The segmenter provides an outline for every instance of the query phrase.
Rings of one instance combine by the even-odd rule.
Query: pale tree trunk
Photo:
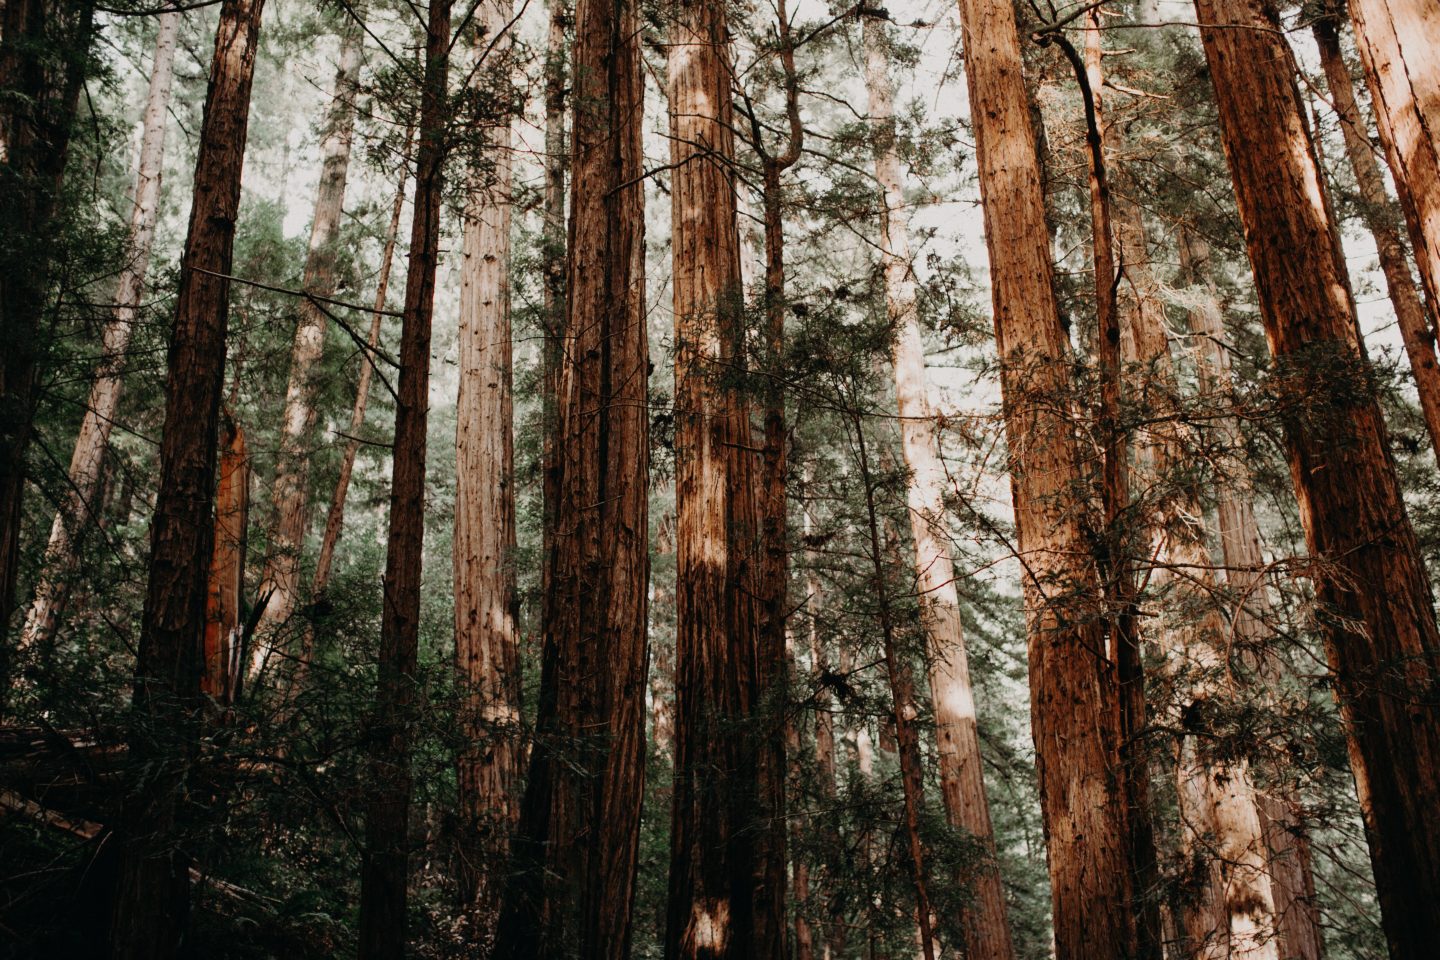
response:
[[[758,708],[757,655],[760,627],[755,570],[756,501],[748,403],[716,379],[743,362],[742,288],[733,163],[734,147],[728,24],[724,5],[679,0],[671,5],[668,69],[672,167],[673,304],[676,325],[677,677],[676,761],[666,942],[666,960],[751,957],[768,960],[773,941],[755,942],[780,926],[781,918],[756,916],[779,900],[754,887],[761,870],[753,820],[759,807],[757,749],[736,728],[753,726]]]
[[[1327,213],[1326,195],[1293,83],[1296,67],[1273,10],[1256,0],[1197,0],[1196,6],[1215,89],[1224,142],[1255,279],[1262,321],[1277,369],[1273,383],[1282,398],[1306,404],[1282,420],[1301,520],[1314,562],[1316,597],[1366,827],[1385,931],[1394,957],[1426,957],[1440,935],[1440,836],[1429,827],[1440,804],[1440,723],[1429,704],[1440,673],[1440,632],[1436,625],[1429,578],[1405,507],[1380,406],[1369,381],[1371,373],[1357,330],[1346,271]]]
[[[1405,214],[1433,322],[1440,325],[1440,60],[1434,51],[1440,50],[1440,6],[1430,0],[1354,0],[1348,5],[1354,24],[1358,49],[1374,107],[1378,130]]]
[[[1152,425],[1141,433],[1142,487],[1164,493],[1144,511],[1147,554],[1155,559],[1147,580],[1160,601],[1152,622],[1179,694],[1177,727],[1190,733],[1180,738],[1177,790],[1185,849],[1203,872],[1196,908],[1185,912],[1189,951],[1193,956],[1279,960],[1276,913],[1257,796],[1246,760],[1213,756],[1204,748],[1216,705],[1228,698],[1223,622],[1213,604],[1214,586],[1199,490],[1175,485],[1175,470],[1183,469],[1186,452],[1164,306],[1151,267],[1142,213],[1135,203],[1121,202],[1116,224],[1118,247],[1126,281],[1129,355],[1124,358],[1135,372],[1136,408],[1148,411]]]
[[[43,649],[53,640],[77,571],[84,532],[98,520],[97,497],[105,452],[118,408],[127,349],[143,292],[155,230],[163,166],[166,120],[171,93],[180,14],[171,10],[160,15],[143,120],[137,179],[132,201],[125,263],[116,286],[114,310],[102,333],[102,354],[91,389],[68,471],[69,492],[54,519],[35,596],[20,642],[21,651]]]
[[[249,500],[250,470],[249,457],[243,428],[225,411],[222,418],[215,513],[215,538],[210,565],[203,656],[202,692],[220,708],[234,702],[240,662],[242,624],[241,609],[243,595]]]
[[[109,937],[111,957],[164,959],[175,955],[183,936],[189,908],[189,865],[181,840],[188,815],[182,794],[198,747],[208,576],[213,547],[217,431],[224,376],[231,267],[253,77],[263,0],[226,0],[221,6],[195,171],[189,227],[182,260],[175,321],[167,361],[166,404],[147,588],[141,624],[129,749],[133,771],[116,830],[119,861]]]
[[[988,850],[988,860],[977,867],[970,880],[974,900],[961,920],[965,955],[973,960],[1013,956],[1002,883],[993,856],[993,829],[984,785],[974,698],[964,641],[955,567],[948,543],[944,505],[945,471],[941,462],[937,426],[928,401],[926,367],[909,246],[901,170],[895,144],[893,93],[887,65],[887,40],[881,20],[867,16],[863,25],[870,121],[875,130],[875,168],[882,194],[880,241],[889,317],[893,330],[892,356],[903,454],[910,475],[906,497],[914,546],[915,580],[921,603],[943,804],[949,824],[969,833]]]
[[[1363,116],[1356,101],[1352,79],[1342,56],[1336,20],[1323,17],[1311,24],[1326,78],[1362,203],[1365,222],[1376,242],[1377,254],[1413,373],[1422,412],[1436,455],[1440,460],[1440,375],[1435,352],[1435,334],[1410,271],[1408,258],[1394,214],[1395,209],[1386,193],[1383,174],[1373,154]]]
[[[272,653],[284,649],[286,625],[298,603],[300,588],[300,559],[311,517],[309,461],[317,413],[315,405],[318,369],[323,353],[328,318],[315,300],[299,300],[299,319],[294,336],[288,385],[282,418],[273,497],[274,516],[267,546],[267,558],[259,595],[265,601],[252,646],[249,678],[256,679]],[[339,52],[331,102],[326,116],[322,146],[322,169],[316,195],[303,286],[306,294],[325,298],[334,293],[337,249],[353,136],[357,82],[363,51],[363,28],[356,20],[347,17]]]
[[[580,0],[576,20],[573,168],[562,359],[557,378],[554,527],[543,611],[542,672],[535,740],[499,927],[496,955],[509,958],[574,955],[603,960],[622,960],[629,954],[644,781],[649,568],[647,383],[649,358],[644,291],[643,82],[638,5],[610,0]]]
[[[1237,460],[1217,485],[1216,498],[1222,562],[1226,570],[1226,584],[1235,599],[1230,621],[1235,640],[1251,661],[1257,664],[1260,679],[1273,688],[1280,678],[1280,658],[1268,647],[1275,641],[1268,590],[1262,572],[1264,564],[1259,530],[1248,488],[1247,467]],[[1258,796],[1269,859],[1269,870],[1281,956],[1289,960],[1320,960],[1324,952],[1313,878],[1308,837],[1294,800],[1283,787],[1278,796]],[[1194,301],[1187,311],[1189,330],[1194,338],[1198,386],[1201,396],[1222,403],[1231,381],[1230,356],[1217,294],[1209,275],[1209,249],[1202,239],[1191,230],[1182,229],[1179,244],[1181,266]],[[1244,450],[1236,418],[1225,416],[1216,422],[1226,450]]]
[[[1075,492],[1083,487],[1078,447],[1065,413],[1072,393],[1067,341],[1055,298],[1035,133],[1029,119],[1015,14],[1008,0],[961,0],[960,9],[990,263],[994,316],[1011,465],[1012,488],[1027,615],[1033,732],[1048,845],[1057,956],[1062,960],[1133,956],[1137,951],[1133,860],[1121,762],[1120,691],[1113,665],[1106,656],[1101,584],[1093,563]]]
[[[485,169],[473,171],[464,215],[459,316],[455,510],[453,544],[455,663],[463,696],[460,751],[456,761],[458,793],[458,884],[460,901],[470,923],[469,937],[486,944],[493,934],[509,836],[519,812],[519,632],[514,559],[516,533],[512,380],[513,356],[510,308],[511,146],[510,116],[505,115],[480,132]],[[473,18],[484,59],[505,64],[511,45],[506,28],[514,12],[506,0],[483,3]],[[498,75],[498,70],[483,62],[476,70],[481,83]]]
[[[333,568],[334,553],[343,530],[345,505],[356,459],[361,445],[360,432],[364,424],[375,368],[375,359],[384,318],[396,244],[401,223],[409,169],[408,161],[414,131],[407,130],[399,166],[399,177],[381,257],[372,317],[364,350],[347,432],[347,443],[343,453],[327,516],[311,588],[312,598],[321,599],[327,590]],[[299,667],[308,665],[313,652],[308,645],[312,639],[307,632],[307,648],[303,651]]]
[[[401,335],[387,545],[375,707],[372,721],[359,911],[358,952],[362,960],[389,960],[403,956],[407,937],[409,821],[412,786],[411,757],[414,720],[410,712],[415,698],[424,532],[426,450],[431,328],[440,236],[447,130],[447,86],[451,45],[450,24],[452,0],[430,0],[418,129],[415,195]]]

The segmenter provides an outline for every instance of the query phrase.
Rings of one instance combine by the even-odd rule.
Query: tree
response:
[[[43,649],[55,636],[77,566],[84,533],[95,521],[103,458],[116,417],[123,384],[122,379],[131,334],[144,290],[157,216],[165,143],[166,118],[171,95],[180,13],[168,10],[158,18],[158,28],[144,113],[138,172],[129,219],[127,259],[117,284],[114,310],[102,336],[102,356],[91,388],[68,471],[70,492],[52,523],[42,571],[21,641],[21,649]]]
[[[116,838],[119,861],[110,932],[111,955],[117,958],[159,958],[175,956],[185,926],[189,901],[189,862],[179,842],[189,814],[182,807],[182,788],[198,745],[208,580],[214,537],[217,432],[225,365],[231,265],[254,70],[263,0],[225,0],[221,7],[195,170],[192,207],[182,262],[175,321],[168,354],[159,487],[151,529],[149,573],[139,641],[129,742],[132,769]]]
[[[462,747],[456,761],[461,836],[457,851],[460,895],[472,920],[471,936],[487,942],[498,906],[506,844],[519,810],[520,745],[516,739],[520,702],[518,603],[515,596],[515,497],[510,296],[511,166],[510,117],[507,109],[479,130],[480,163],[472,175],[464,217],[459,332],[460,378],[457,402],[455,522],[453,544],[456,669],[463,693]],[[481,82],[503,86],[509,60],[511,5],[501,0],[480,6],[473,21],[482,45],[476,73]]]
[[[272,500],[274,512],[260,594],[266,600],[252,648],[249,678],[256,679],[276,648],[284,645],[283,630],[295,607],[300,592],[300,558],[311,515],[308,461],[317,413],[315,403],[317,368],[323,354],[328,319],[320,303],[311,297],[328,298],[335,292],[338,233],[343,211],[354,128],[358,75],[363,55],[363,25],[357,17],[346,17],[342,30],[332,96],[323,126],[322,169],[315,199],[298,322],[295,330]]]
[[[1196,0],[1206,56],[1213,77],[1224,145],[1246,238],[1264,328],[1275,367],[1270,387],[1285,405],[1282,421],[1293,483],[1313,564],[1319,619],[1350,744],[1351,764],[1360,793],[1387,939],[1395,957],[1423,956],[1440,928],[1440,842],[1423,825],[1440,806],[1440,724],[1430,703],[1440,649],[1429,580],[1402,498],[1384,422],[1357,330],[1344,263],[1328,215],[1325,191],[1294,85],[1294,62],[1273,13],[1252,0]],[[1353,495],[1366,490],[1362,506]]]
[[[88,64],[94,12],[91,0],[12,0],[0,12],[0,173],[0,222],[7,224],[7,238],[0,242],[0,336],[7,346],[0,361],[0,712],[5,708],[9,693],[10,625],[15,607],[28,447],[32,436],[42,316],[49,291],[49,272],[58,225],[56,218],[78,99]]]
[[[1357,103],[1350,74],[1341,53],[1337,19],[1323,16],[1311,24],[1320,58],[1363,205],[1364,219],[1376,242],[1377,254],[1411,367],[1423,415],[1436,455],[1440,459],[1440,373],[1435,354],[1436,331],[1430,322],[1414,282],[1392,203],[1386,193],[1383,174],[1373,154],[1365,122]]]
[[[941,795],[948,821],[991,848],[993,832],[983,778],[975,704],[963,634],[955,567],[948,545],[944,501],[945,471],[940,459],[937,426],[928,401],[926,366],[909,244],[907,216],[896,142],[893,96],[887,63],[887,39],[879,18],[867,17],[863,23],[870,122],[875,129],[875,169],[881,192],[880,239],[889,317],[894,329],[892,359],[904,459],[910,473],[907,495],[914,550],[915,581],[920,596],[941,780]],[[1014,955],[998,868],[992,862],[981,864],[973,879],[974,903],[962,919],[966,957],[1003,959]]]
[[[583,0],[576,6],[570,225],[553,457],[556,490],[543,617],[542,673],[537,728],[515,850],[517,863],[502,911],[495,954],[500,957],[547,957],[565,951],[577,956],[621,960],[629,954],[644,779],[647,645],[649,420],[647,412],[649,356],[644,294],[643,81],[637,5],[609,0]]]
[[[451,0],[431,0],[428,9],[416,163],[414,208],[401,335],[389,517],[376,697],[370,754],[371,780],[367,797],[359,924],[361,958],[400,958],[405,951],[408,895],[409,812],[412,786],[410,763],[413,733],[410,709],[414,703],[424,534],[426,438],[431,326],[440,237],[440,219],[447,140]]]
[[[1106,625],[1100,603],[1101,588],[1081,523],[1079,452],[1064,413],[1071,392],[1067,340],[1056,303],[1034,129],[1030,123],[1013,8],[996,0],[961,0],[960,11],[990,263],[996,341],[998,346],[1014,505],[1025,593],[1034,737],[1051,876],[1056,952],[1063,959],[1095,956],[1132,957],[1138,948],[1132,915],[1134,870],[1128,811],[1122,798],[1119,692],[1114,665],[1105,653]]]
[[[1425,0],[1352,0],[1350,7],[1360,57],[1376,114],[1377,124],[1405,214],[1433,321],[1440,324],[1440,66],[1433,54],[1440,42],[1440,10]]]

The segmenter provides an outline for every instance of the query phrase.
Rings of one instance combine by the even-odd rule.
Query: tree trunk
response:
[[[372,318],[361,360],[361,366],[347,431],[348,441],[343,453],[317,559],[310,595],[317,600],[324,596],[332,573],[334,553],[343,529],[345,502],[361,442],[359,435],[364,423],[375,367],[374,357],[379,344],[396,244],[401,223],[409,168],[408,159],[413,142],[413,129],[407,131],[398,166],[400,172],[381,258]],[[307,633],[307,647],[302,653],[300,664],[302,668],[309,663],[312,654]]]
[[[671,7],[669,65],[672,159],[672,229],[674,314],[676,323],[677,681],[676,757],[666,947],[667,960],[751,957],[768,960],[775,942],[765,935],[782,928],[783,917],[756,915],[775,908],[777,898],[755,888],[762,870],[754,820],[759,808],[757,743],[764,739],[757,660],[760,617],[753,598],[760,595],[754,566],[757,512],[748,405],[741,392],[719,379],[744,367],[743,298],[733,173],[734,148],[728,25],[724,5],[678,0]]]
[[[213,548],[217,429],[224,375],[232,252],[248,123],[249,105],[263,0],[225,0],[221,8],[196,164],[189,229],[182,259],[176,318],[167,359],[166,404],[147,591],[141,626],[130,740],[133,775],[118,825],[119,868],[110,935],[112,956],[119,958],[161,958],[174,956],[186,923],[189,901],[188,859],[177,845],[179,830],[188,817],[181,798],[188,768],[197,748],[209,566]]]
[[[1215,591],[1199,489],[1176,478],[1188,454],[1178,404],[1178,384],[1170,352],[1167,317],[1150,264],[1143,215],[1133,202],[1118,203],[1116,239],[1125,278],[1128,354],[1123,358],[1134,373],[1134,407],[1147,411],[1150,425],[1139,434],[1140,488],[1155,492],[1140,503],[1146,536],[1139,540],[1155,564],[1143,573],[1158,601],[1151,622],[1180,700],[1175,727],[1189,733],[1180,737],[1177,792],[1185,849],[1203,871],[1197,907],[1186,912],[1189,949],[1194,956],[1278,960],[1277,921],[1257,798],[1246,760],[1217,754],[1206,747],[1216,707],[1230,697],[1223,621],[1212,600]]]
[[[1078,448],[1065,414],[1072,395],[1067,339],[1055,300],[1034,131],[1029,118],[1013,7],[1003,0],[962,0],[960,7],[991,272],[992,292],[1020,556],[1024,571],[1034,736],[1052,885],[1056,951],[1058,958],[1133,957],[1137,950],[1129,818],[1122,790],[1120,693],[1113,666],[1106,656],[1100,581],[1091,559],[1076,492],[1082,485]]]
[[[114,311],[102,334],[102,354],[89,395],[68,472],[70,490],[53,521],[34,602],[20,642],[21,650],[44,650],[55,637],[79,563],[83,534],[98,519],[97,498],[105,452],[118,408],[129,341],[143,292],[155,229],[161,184],[167,111],[170,100],[180,13],[172,11],[160,15],[144,115],[137,179],[132,201],[126,259],[117,284]]]
[[[464,216],[458,344],[459,382],[457,401],[455,514],[453,544],[456,668],[463,695],[460,751],[457,761],[459,836],[457,844],[459,897],[470,924],[469,937],[482,944],[492,939],[509,837],[519,813],[519,632],[514,559],[516,536],[510,294],[511,160],[510,117],[507,113],[480,132],[486,169],[473,172]],[[506,0],[492,0],[479,7],[474,18],[482,59],[475,76],[505,82],[491,63],[507,64],[510,48],[507,26],[514,12]]]
[[[1273,688],[1280,676],[1279,659],[1268,647],[1274,641],[1269,596],[1262,572],[1264,565],[1259,532],[1243,464],[1236,463],[1216,487],[1221,554],[1230,594],[1237,598],[1231,617],[1231,629],[1239,645],[1259,667],[1259,676]],[[1279,796],[1260,795],[1259,801],[1269,858],[1269,872],[1282,958],[1297,960],[1320,960],[1324,952],[1307,836],[1303,821],[1293,812],[1297,805],[1283,790]],[[1192,231],[1182,229],[1179,244],[1181,268],[1199,299],[1186,314],[1195,347],[1200,396],[1221,402],[1230,381],[1230,356],[1216,292],[1209,277],[1209,250],[1202,239]],[[1222,417],[1217,424],[1226,450],[1244,450],[1237,423],[1233,417]]]
[[[561,334],[565,324],[566,246],[565,189],[568,166],[566,126],[566,90],[568,79],[566,56],[566,30],[571,18],[566,0],[551,0],[545,64],[545,177],[541,244],[543,280],[542,407],[543,427],[542,450],[542,556],[549,557],[553,549],[555,512],[559,496],[556,439],[558,424],[557,402],[562,343]],[[549,563],[542,566],[542,596],[549,596]]]
[[[1342,57],[1336,20],[1318,18],[1312,25],[1333,106],[1338,115],[1348,155],[1360,193],[1366,225],[1375,239],[1378,257],[1414,377],[1421,408],[1437,459],[1440,459],[1440,369],[1436,365],[1435,334],[1411,274],[1408,259],[1391,202],[1386,193],[1383,174],[1374,157],[1363,116],[1356,101],[1350,73]]]
[[[370,782],[367,793],[359,920],[359,956],[364,960],[398,960],[405,952],[408,893],[408,858],[414,689],[421,594],[430,344],[436,269],[439,257],[441,204],[447,136],[447,90],[452,0],[431,0],[428,11],[425,62],[421,93],[414,209],[401,336],[390,505],[375,713],[371,730]]]
[[[4,712],[10,689],[10,627],[15,608],[27,451],[32,434],[42,318],[49,292],[49,269],[56,229],[56,216],[77,102],[88,62],[95,4],[86,0],[10,0],[0,10],[0,190],[0,223],[6,224],[7,238],[0,246],[0,340],[6,347],[0,354],[0,713]]]
[[[1440,325],[1440,63],[1434,53],[1440,46],[1440,7],[1431,0],[1352,0],[1349,6],[1354,23],[1357,46],[1372,99],[1378,127],[1408,226],[1433,322]]]
[[[202,692],[217,706],[225,707],[234,702],[241,644],[242,612],[249,501],[250,465],[243,428],[225,411],[222,418],[218,472],[219,478],[215,510],[215,538],[211,555],[203,649],[204,663],[201,685]]]
[[[863,23],[870,121],[875,130],[875,172],[882,191],[880,238],[889,316],[894,332],[892,355],[903,455],[910,474],[907,497],[915,553],[914,568],[925,634],[943,804],[949,824],[970,834],[993,855],[993,829],[984,785],[974,698],[963,635],[955,566],[948,546],[944,502],[945,469],[940,459],[937,427],[928,402],[926,368],[910,253],[901,170],[895,144],[893,93],[887,65],[888,42],[880,19],[868,16]],[[965,955],[973,960],[1009,958],[1013,952],[999,870],[992,859],[978,866],[971,880],[973,903],[961,919]]]
[[[495,955],[509,959],[568,955],[619,960],[629,955],[645,765],[648,586],[648,343],[644,294],[643,78],[637,5],[606,0],[583,0],[577,5],[571,220],[561,367],[558,376],[554,531],[543,615],[542,673],[537,731],[514,855],[518,861],[505,895]]]
[[[274,513],[260,595],[268,598],[253,640],[249,677],[254,681],[271,656],[286,645],[286,625],[298,602],[300,587],[300,558],[311,515],[309,464],[316,417],[315,399],[328,319],[316,301],[301,298],[282,421],[273,497]],[[353,136],[357,82],[363,51],[363,24],[347,15],[341,40],[332,98],[325,121],[322,145],[322,170],[316,195],[303,286],[306,295],[331,297],[336,283],[336,257]]]
[[[1346,272],[1327,214],[1326,197],[1293,84],[1295,64],[1273,14],[1257,0],[1196,0],[1203,39],[1217,94],[1221,129],[1255,276],[1261,316],[1276,368],[1272,383],[1287,404],[1283,425],[1302,523],[1316,564],[1315,585],[1336,692],[1349,737],[1351,760],[1367,831],[1387,938],[1395,957],[1423,957],[1440,936],[1440,837],[1427,827],[1440,805],[1440,724],[1429,704],[1435,688],[1440,647],[1428,577],[1405,509],[1367,359],[1358,336]]]

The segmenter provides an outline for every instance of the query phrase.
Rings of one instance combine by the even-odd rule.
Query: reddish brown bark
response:
[[[176,843],[177,825],[186,818],[181,799],[187,768],[197,746],[208,577],[213,545],[217,431],[225,364],[231,263],[253,75],[263,0],[225,0],[221,7],[195,172],[189,231],[183,253],[176,316],[167,361],[166,410],[160,453],[160,479],[151,534],[151,556],[137,662],[130,752],[136,771],[117,832],[120,859],[110,935],[111,955],[118,958],[160,958],[174,956],[184,930],[189,900],[188,859]]]
[[[573,165],[562,360],[557,376],[554,533],[547,561],[549,587],[544,601],[541,687],[537,729],[514,855],[517,862],[500,917],[496,955],[512,959],[564,955],[622,960],[629,952],[645,762],[648,583],[648,345],[644,295],[644,186],[642,166],[643,81],[637,5],[611,0],[581,0],[576,9]]]
[[[1432,706],[1440,653],[1429,579],[1406,512],[1363,345],[1359,342],[1345,266],[1333,233],[1324,189],[1294,85],[1295,64],[1272,9],[1258,0],[1196,0],[1205,49],[1215,86],[1222,133],[1255,279],[1261,315],[1274,363],[1273,388],[1286,405],[1282,422],[1301,519],[1314,563],[1314,582],[1336,693],[1349,736],[1351,760],[1368,837],[1386,934],[1394,957],[1424,957],[1440,935],[1440,836],[1428,827],[1440,805],[1440,723]]]
[[[1034,735],[1051,876],[1056,953],[1062,960],[1135,956],[1134,866],[1120,755],[1122,734],[1117,677],[1106,654],[1101,582],[1093,565],[1083,523],[1079,451],[1066,416],[1072,397],[1066,338],[1055,299],[1035,134],[1029,118],[1014,10],[1006,0],[962,0],[960,8],[988,249],[1014,503],[1026,602]]]
[[[452,0],[430,0],[418,132],[415,197],[400,346],[390,504],[375,712],[373,721],[359,917],[359,956],[364,960],[401,957],[405,951],[408,892],[409,811],[412,785],[410,763],[414,723],[409,715],[415,696],[413,676],[417,662],[423,552],[425,478],[430,346],[447,136],[447,80],[451,45],[450,18]]]
[[[240,667],[241,621],[249,500],[250,466],[244,430],[228,413],[223,416],[218,469],[219,478],[215,508],[215,537],[210,564],[203,652],[204,664],[201,684],[202,692],[219,706],[226,706],[233,702]]]

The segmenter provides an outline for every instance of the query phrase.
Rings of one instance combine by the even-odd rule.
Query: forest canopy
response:
[[[1440,946],[1440,506],[1440,6],[1433,0],[897,0],[887,5],[798,0],[0,0],[0,913],[0,957],[702,960],[1220,960],[1427,960]]]

